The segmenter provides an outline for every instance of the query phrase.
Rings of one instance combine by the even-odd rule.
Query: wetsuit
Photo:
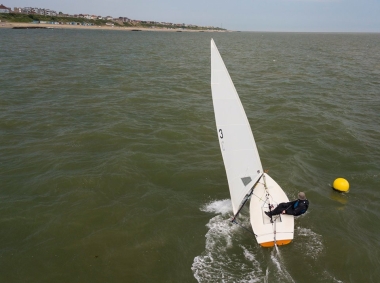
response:
[[[270,215],[276,215],[281,214],[285,209],[285,214],[287,214],[297,216],[302,214],[306,212],[308,208],[309,204],[308,199],[302,200],[299,199],[294,201],[285,203],[281,203],[274,209],[269,212]]]

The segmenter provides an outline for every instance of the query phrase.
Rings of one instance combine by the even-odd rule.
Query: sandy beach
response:
[[[140,31],[154,31],[175,32],[179,32],[177,31],[184,32],[224,32],[226,31],[212,30],[202,30],[180,29],[156,28],[134,27],[130,27],[108,26],[89,26],[77,25],[55,24],[46,24],[24,23],[20,23],[0,22],[0,28],[29,28],[27,27],[36,28],[40,28],[63,29],[72,29],[107,30],[131,31],[139,30]]]

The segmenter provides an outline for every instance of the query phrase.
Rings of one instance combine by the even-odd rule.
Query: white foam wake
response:
[[[201,211],[202,211],[219,214],[225,214],[232,213],[232,204],[230,199],[226,199],[224,200],[220,200],[212,201],[209,203],[204,205],[201,209]]]
[[[272,250],[271,254],[271,258],[277,270],[276,270],[279,275],[280,275],[279,278],[284,278],[287,280],[282,282],[295,282],[291,275],[289,273],[286,269],[284,262],[284,261],[281,256],[280,251],[276,245],[276,248]]]
[[[200,255],[194,258],[192,266],[193,273],[198,282],[262,282],[264,276],[259,264],[253,252],[249,248],[245,247],[239,243],[239,235],[243,233],[238,226],[232,224],[230,220],[232,212],[231,200],[220,200],[208,203],[201,208],[202,211],[219,214],[210,219],[209,223],[206,225],[209,229],[205,236],[206,238],[206,244],[205,251]]]
[[[297,239],[294,244],[297,245],[297,249],[302,250],[303,250],[307,257],[315,259],[314,260],[318,259],[323,252],[323,249],[322,236],[314,232],[310,229],[299,227],[298,226],[295,230],[295,236]]]

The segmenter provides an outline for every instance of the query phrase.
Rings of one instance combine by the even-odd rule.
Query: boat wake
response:
[[[239,243],[240,236],[241,232],[239,227],[231,223],[232,206],[230,200],[213,201],[200,209],[204,211],[218,214],[210,220],[207,226],[209,230],[206,234],[206,247],[204,252],[200,255],[194,258],[192,266],[193,273],[198,282],[261,282],[265,275],[262,270],[259,263],[256,258],[254,253]]]
[[[322,236],[314,232],[310,229],[299,227],[298,226],[296,230],[295,228],[295,237],[298,240],[293,242],[296,247],[296,249],[304,251],[305,255],[309,258],[316,260],[322,255],[323,251]]]
[[[284,264],[284,260],[283,260],[279,250],[277,245],[276,247],[275,245],[275,249],[272,250],[271,255],[271,259],[274,264],[276,268],[276,272],[280,274],[281,276],[281,278],[286,278],[286,281],[284,282],[295,282],[293,278],[291,276],[287,271]]]

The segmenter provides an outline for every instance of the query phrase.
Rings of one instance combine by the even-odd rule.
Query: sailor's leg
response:
[[[270,212],[268,213],[271,215],[277,215],[283,213],[281,212],[287,208],[287,203],[280,203],[277,207]]]

